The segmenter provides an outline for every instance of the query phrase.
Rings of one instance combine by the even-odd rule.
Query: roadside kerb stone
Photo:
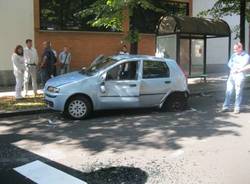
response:
[[[45,113],[52,112],[52,110],[48,108],[36,108],[32,109],[21,110],[13,111],[6,111],[0,112],[0,118],[12,117],[14,116],[27,115],[36,114]]]

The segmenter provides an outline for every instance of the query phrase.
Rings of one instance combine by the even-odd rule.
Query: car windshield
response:
[[[118,61],[110,57],[99,57],[99,58],[94,60],[92,64],[87,68],[80,71],[80,73],[88,75],[93,75],[102,70],[108,67],[117,62]]]

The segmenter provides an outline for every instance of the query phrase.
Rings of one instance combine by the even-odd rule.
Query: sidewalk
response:
[[[218,74],[209,74],[207,78],[206,77],[206,82],[203,80],[199,78],[194,78],[188,79],[188,85],[191,95],[191,96],[196,95],[210,93],[212,93],[220,91],[225,91],[226,87],[226,83],[228,75],[224,73],[220,73]]]
[[[38,107],[34,107],[22,110],[12,110],[14,111],[6,110],[7,109],[3,110],[2,109],[1,107],[0,111],[0,118],[10,117],[12,116],[23,115],[36,114],[41,113],[48,112],[51,110],[46,107],[42,107],[36,106]],[[11,87],[7,86],[9,87],[1,87],[0,94],[0,98],[6,97],[7,98],[13,98],[14,100],[15,94],[14,87],[15,86]],[[32,90],[29,90],[27,95],[29,96],[33,96],[34,95]],[[43,92],[40,88],[37,92],[39,95],[43,94]],[[23,96],[25,95],[23,94],[22,94]]]
[[[209,74],[207,78],[207,82],[202,81],[198,78],[194,79],[188,79],[189,91],[190,89],[191,96],[198,95],[213,93],[218,92],[225,92],[226,88],[226,84],[228,76],[228,75],[224,73],[219,73],[221,74]],[[250,89],[250,74],[246,75],[245,85],[244,89]]]
[[[209,74],[207,78],[206,82],[200,79],[201,78],[196,78],[188,79],[188,83],[190,92],[191,93],[191,97],[194,96],[201,95],[218,92],[225,92],[226,86],[227,74],[223,73],[219,73],[221,74]],[[8,117],[17,115],[22,114],[22,115],[27,114],[31,114],[38,113],[47,112],[50,110],[47,108],[42,109],[40,108],[34,108],[32,109],[21,110],[13,111],[1,111],[0,109],[0,118],[3,117]],[[8,97],[13,97],[15,96],[14,87],[4,87],[6,88],[1,88],[0,93],[0,98],[10,96]],[[245,89],[250,89],[250,77],[246,77]],[[38,90],[38,94],[43,94],[43,90]],[[27,95],[33,95],[33,92],[30,90]],[[6,90],[6,92],[3,91]]]
[[[16,87],[3,87],[2,89],[1,87],[0,96],[1,97],[10,96],[14,97],[15,95],[15,93],[14,88]],[[39,94],[43,94],[43,90],[40,89],[36,92]],[[31,90],[29,90],[28,93],[29,96],[33,95],[33,91]],[[3,90],[6,89],[5,91]],[[22,94],[23,96],[23,93]]]

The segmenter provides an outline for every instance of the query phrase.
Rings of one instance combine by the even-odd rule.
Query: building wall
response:
[[[121,48],[123,44],[123,41],[128,31],[129,27],[128,12],[124,11],[124,16],[127,16],[124,20],[123,27],[123,32],[119,33],[111,33],[89,32],[79,32],[57,31],[53,32],[45,31],[40,31],[39,14],[39,0],[34,0],[35,24],[35,32],[36,46],[41,55],[42,51],[41,43],[46,40],[50,40],[54,48],[58,51],[62,50],[63,46],[67,45],[71,47],[72,57],[72,69],[77,69],[83,66],[89,65],[92,60],[97,56],[101,54],[106,55],[112,55],[117,53]],[[140,40],[138,46],[138,54],[155,55],[155,35],[151,34],[140,34]],[[185,2],[192,2],[192,0],[179,0]],[[192,3],[190,3],[191,8]]]
[[[0,85],[10,85],[15,83],[12,71],[12,66],[10,58],[14,48],[18,43],[24,45],[25,39],[30,38],[34,40],[35,46],[38,50],[40,56],[42,52],[42,42],[48,40],[52,42],[53,47],[57,52],[61,51],[64,45],[71,47],[72,57],[72,69],[78,69],[89,64],[94,58],[100,54],[109,55],[116,54],[122,46],[122,42],[128,31],[129,23],[126,17],[123,26],[123,32],[119,33],[82,32],[64,32],[62,31],[58,32],[40,31],[39,0],[0,0],[0,18],[1,22],[4,22],[4,26],[1,26],[0,33],[0,49],[3,53],[0,56],[0,77],[5,80],[0,80]],[[141,34],[138,49],[139,54],[155,55],[155,35],[149,34]],[[192,14],[192,0],[178,0],[181,1],[190,3],[190,14]],[[124,17],[129,14],[124,10]]]
[[[0,20],[1,24],[0,33],[0,77],[0,85],[5,84],[13,83],[14,77],[12,73],[12,69],[11,56],[15,47],[19,44],[24,45],[27,38],[34,39],[34,23],[33,4],[33,0],[0,0]]]
[[[40,31],[36,33],[36,47],[40,56],[41,56],[43,50],[42,46],[42,42],[48,40],[52,41],[52,46],[58,53],[63,50],[63,46],[67,45],[70,49],[72,56],[71,69],[74,70],[78,69],[84,66],[88,66],[94,58],[101,54],[106,55],[113,55],[118,53],[122,46],[122,42],[124,38],[124,33],[108,33],[86,32],[56,32]],[[148,34],[140,34],[140,41],[138,47],[138,53],[143,54],[154,55],[155,43],[155,36]]]
[[[43,50],[42,46],[42,42],[48,40],[52,41],[52,47],[59,53],[62,49],[64,45],[67,45],[70,49],[72,56],[71,69],[78,69],[84,66],[88,66],[92,60],[96,57],[101,54],[108,55],[112,55],[117,53],[121,47],[121,42],[123,38],[123,33],[104,33],[82,32],[49,32],[40,31],[36,33],[36,45],[39,53],[41,54]]]

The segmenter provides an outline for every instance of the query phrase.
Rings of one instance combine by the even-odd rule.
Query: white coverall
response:
[[[24,78],[24,72],[25,70],[24,57],[16,54],[15,52],[12,56],[12,60],[14,72],[15,77],[16,81],[16,85],[15,88],[16,96],[15,94],[16,99],[21,98],[22,98],[21,91],[22,93],[22,89]]]
[[[24,91],[26,96],[28,92],[29,81],[31,76],[32,83],[32,86],[34,94],[37,94],[37,71],[38,57],[37,52],[35,48],[30,48],[30,50],[28,47],[24,48],[24,59],[25,65],[24,82]]]

